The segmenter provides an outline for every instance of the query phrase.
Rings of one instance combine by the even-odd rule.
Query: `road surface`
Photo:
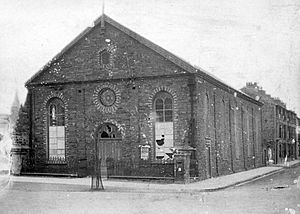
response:
[[[189,214],[210,213],[253,213],[257,214],[284,213],[300,213],[300,167],[294,168],[286,169],[280,173],[270,176],[242,185],[215,192],[165,193],[163,191],[159,192],[136,191],[112,189],[103,191],[91,192],[88,188],[81,186],[79,187],[72,185],[42,183],[20,182],[14,182],[4,189],[0,190],[0,213],[92,213],[115,214],[149,214],[153,213],[158,214],[162,213],[165,214],[185,213]],[[2,175],[2,185],[5,180]]]

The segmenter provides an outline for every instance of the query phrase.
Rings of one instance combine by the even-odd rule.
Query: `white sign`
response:
[[[141,159],[144,160],[148,160],[149,158],[149,149],[150,147],[146,145],[147,146],[143,146],[139,147],[141,148]]]

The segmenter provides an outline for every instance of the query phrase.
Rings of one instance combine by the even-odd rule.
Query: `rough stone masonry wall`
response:
[[[57,59],[50,67],[46,67],[42,75],[36,78],[32,83],[43,83],[85,81],[93,81],[96,79],[110,79],[131,77],[132,78],[148,76],[173,75],[186,72],[183,69],[163,57],[123,32],[108,24],[106,24],[105,33],[102,33],[98,25],[90,32],[69,49],[64,54],[61,58]],[[114,49],[112,55],[113,64],[111,69],[104,69],[99,63],[99,52],[105,48]]]
[[[174,107],[174,131],[175,147],[192,140],[197,142],[190,142],[197,146],[197,157],[199,161],[200,176],[204,178],[207,173],[205,153],[205,137],[210,137],[212,141],[212,151],[214,151],[215,139],[216,135],[218,148],[224,147],[226,152],[220,152],[218,159],[218,174],[229,174],[232,170],[228,165],[231,160],[228,156],[228,133],[223,131],[222,125],[228,132],[228,127],[219,121],[221,116],[226,114],[220,114],[221,97],[224,97],[225,107],[224,112],[228,112],[228,106],[229,100],[236,101],[238,109],[252,105],[239,98],[234,98],[217,87],[200,79],[197,84],[192,83],[185,71],[171,62],[114,27],[106,23],[104,35],[97,26],[65,53],[41,75],[33,81],[29,88],[32,93],[32,120],[33,126],[32,141],[37,171],[76,172],[78,160],[86,158],[90,159],[94,152],[94,140],[97,129],[103,122],[112,122],[122,130],[124,137],[122,145],[124,157],[138,158],[138,145],[147,141],[153,146],[154,142],[153,136],[153,124],[149,118],[152,107],[152,100],[156,91],[165,90],[172,94],[175,102]],[[48,100],[56,96],[64,101],[66,108],[66,149],[67,163],[62,165],[47,164],[46,104]],[[109,84],[120,92],[121,100],[115,114],[104,114],[96,108],[93,98],[96,88],[104,84]],[[107,40],[114,49],[114,64],[112,69],[103,69],[99,63],[99,51],[108,45]],[[209,94],[210,106],[215,91],[216,118],[214,116],[213,105],[209,110],[205,110],[205,94]],[[233,160],[233,171],[243,170],[243,156],[241,155]],[[194,103],[194,110],[195,124],[194,129],[190,130],[191,124],[191,103]],[[212,176],[216,176],[216,163],[212,160]],[[216,160],[215,152],[211,152],[211,159]],[[241,132],[238,139],[241,148],[242,136]],[[241,128],[241,121],[237,118],[237,126]],[[251,167],[251,161],[246,163],[246,168]],[[236,112],[236,117],[240,118],[240,110]],[[190,87],[196,88],[197,93],[193,92]],[[214,117],[216,122],[216,133],[214,129]],[[258,110],[255,105],[254,110],[257,115]],[[258,149],[256,157],[261,153]],[[204,112],[209,115],[206,118]],[[258,164],[260,159],[256,158]]]
[[[33,91],[33,101],[34,111],[33,115],[34,125],[34,146],[36,162],[36,170],[41,171],[46,171],[72,173],[76,173],[78,169],[76,168],[79,160],[86,158],[90,160],[95,153],[94,143],[98,127],[105,122],[113,123],[119,127],[123,134],[122,147],[122,154],[124,158],[130,158],[134,160],[138,158],[139,144],[149,142],[153,151],[154,146],[153,131],[153,121],[151,120],[152,104],[155,91],[168,90],[176,96],[174,107],[174,131],[175,145],[179,147],[183,142],[184,131],[187,130],[190,113],[188,95],[188,86],[185,78],[174,78],[167,77],[158,79],[142,79],[132,82],[129,80],[117,80],[105,81],[97,83],[73,84],[67,84],[55,87],[36,87]],[[47,126],[46,103],[53,97],[58,97],[65,101],[66,109],[66,165],[60,165],[47,163]],[[103,85],[109,85],[113,86],[120,91],[121,100],[115,113],[104,113],[95,105],[93,96],[97,88]],[[152,159],[154,154],[152,153]]]
[[[52,64],[38,77],[33,80],[29,89],[33,95],[32,103],[33,109],[33,144],[35,152],[36,169],[40,171],[46,170],[58,170],[67,171],[72,164],[72,171],[76,171],[75,166],[79,159],[84,158],[94,150],[93,134],[102,121],[118,124],[126,132],[123,151],[125,155],[134,159],[137,155],[136,142],[140,140],[153,142],[152,127],[147,123],[141,123],[149,113],[152,100],[148,98],[154,90],[160,87],[166,87],[173,91],[178,98],[178,111],[180,115],[175,116],[175,141],[180,145],[182,136],[181,126],[186,127],[187,123],[185,117],[189,114],[188,106],[185,102],[188,91],[184,90],[185,86],[184,79],[175,81],[170,77],[166,79],[158,75],[166,75],[182,73],[182,69],[117,29],[107,23],[104,35],[97,26],[87,35],[79,41]],[[45,108],[47,100],[56,95],[66,103],[66,145],[67,165],[50,165],[46,163],[47,155],[47,141]],[[115,84],[121,93],[121,103],[114,115],[103,115],[95,107],[92,99],[96,88],[103,83]],[[99,51],[108,45],[107,39],[111,40],[109,44],[115,48],[114,57],[114,64],[112,69],[103,69],[99,63]],[[141,128],[149,139],[142,139],[142,134],[137,134],[137,126],[140,122]],[[140,79],[132,81],[138,77],[155,76],[159,77]],[[60,82],[59,86],[54,84]]]
[[[197,111],[197,121],[196,126],[198,131],[196,140],[199,163],[200,178],[205,179],[205,178],[228,174],[261,166],[262,147],[261,140],[261,111],[259,106],[243,99],[238,96],[236,98],[233,92],[229,93],[199,77],[197,79],[197,101],[198,105]],[[209,158],[208,149],[206,145],[207,139],[211,140],[210,150],[211,172],[209,174]],[[254,117],[252,121],[252,114]],[[243,117],[242,114],[242,108],[243,110]]]

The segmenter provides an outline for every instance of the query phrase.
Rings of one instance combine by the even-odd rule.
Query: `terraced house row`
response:
[[[268,162],[277,164],[282,163],[286,161],[291,161],[299,158],[300,154],[300,148],[299,139],[297,133],[297,117],[296,113],[292,111],[287,109],[286,104],[282,102],[279,98],[275,98],[268,94],[257,83],[253,83],[249,82],[240,90],[252,97],[264,103],[262,110],[262,131],[263,143],[264,151],[263,151],[265,159],[264,162]]]

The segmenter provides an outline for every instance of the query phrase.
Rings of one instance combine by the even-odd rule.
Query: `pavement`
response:
[[[102,179],[105,191],[110,192],[156,192],[173,193],[196,192],[211,192],[235,186],[243,185],[243,184],[283,171],[285,167],[295,167],[300,165],[300,159],[286,163],[284,166],[278,165],[262,167],[232,174],[190,183],[186,184],[166,183],[159,183],[151,181],[127,180],[107,179],[106,178]],[[45,189],[47,185],[50,192],[55,185],[55,190],[66,191],[90,191],[91,181],[91,177],[79,178],[63,178],[53,177],[31,176],[18,176],[0,175],[0,181],[3,180],[8,179],[10,185],[22,182],[35,183],[38,185],[44,185],[42,189]]]
[[[300,160],[292,160],[294,161],[285,162],[278,164],[275,165],[278,166],[288,168],[294,167],[300,165]]]

